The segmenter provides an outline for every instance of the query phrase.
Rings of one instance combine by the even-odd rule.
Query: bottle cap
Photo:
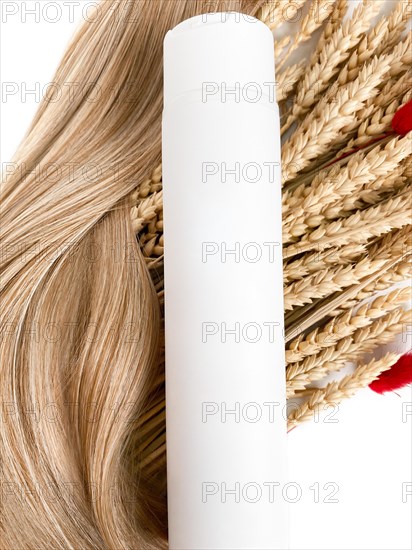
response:
[[[264,96],[274,95],[275,70],[274,51],[274,39],[271,31],[264,23],[251,16],[236,12],[220,12],[195,16],[182,22],[167,33],[164,42],[164,106],[185,94],[196,92],[200,98],[202,93],[217,94],[224,88],[226,95],[237,87],[241,89],[247,88],[251,97],[260,91]]]

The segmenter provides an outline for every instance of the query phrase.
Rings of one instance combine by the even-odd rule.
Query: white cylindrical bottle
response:
[[[280,146],[279,121],[274,82],[274,44],[271,32],[262,22],[240,13],[216,13],[192,18],[180,24],[167,34],[164,45],[163,178],[164,192],[166,367],[166,415],[169,524],[170,550],[270,550],[287,548],[287,509],[282,495],[286,461],[285,380],[283,326]]]

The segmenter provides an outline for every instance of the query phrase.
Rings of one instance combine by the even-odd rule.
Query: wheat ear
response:
[[[319,98],[321,93],[327,88],[330,81],[337,73],[341,64],[348,59],[351,51],[359,42],[363,33],[367,32],[371,20],[379,11],[381,4],[381,0],[364,0],[361,4],[356,8],[351,19],[345,22],[335,30],[323,46],[314,65],[310,67],[302,83],[298,88],[294,105],[288,118],[282,129],[282,135],[299,118],[306,114]]]
[[[313,54],[310,61],[310,66],[314,66],[318,60],[318,58],[333,34],[342,23],[348,7],[348,0],[335,0],[334,5],[333,11],[324,28],[320,36]]]
[[[351,334],[358,328],[368,326],[374,319],[379,318],[408,300],[410,298],[411,292],[409,288],[396,289],[388,294],[376,297],[372,303],[361,306],[355,313],[350,310],[339,315],[328,322],[325,326],[317,328],[307,334],[302,334],[290,342],[285,350],[286,363],[289,364],[300,362],[307,357],[317,354],[323,349],[333,345],[339,340]],[[289,379],[291,379],[293,373],[293,369],[289,374]]]
[[[384,16],[380,20],[374,27],[361,41],[358,46],[352,54],[348,62],[341,71],[338,78],[340,84],[343,85],[352,80],[356,77],[362,65],[374,55],[378,55],[390,52],[395,45],[399,42],[404,31],[408,20],[412,14],[411,4],[403,0],[399,0],[389,17]]]
[[[362,189],[370,190],[368,184],[373,185],[378,180],[392,175],[402,161],[412,154],[411,145],[411,135],[404,138],[396,138],[387,143],[384,147],[378,145],[365,155],[362,151],[352,156],[347,165],[340,170],[334,167],[320,172],[313,180],[309,186],[302,185],[286,197],[283,203],[283,244],[291,243],[295,237],[299,237],[311,229],[318,227],[327,220],[338,218],[343,212],[352,210],[353,200]],[[344,202],[347,197],[349,202]]]
[[[280,57],[285,49],[290,43],[291,41],[291,37],[287,35],[281,39],[275,41],[275,52],[276,68],[279,68],[279,64],[278,61]]]
[[[354,285],[343,290],[342,292],[333,294],[325,299],[317,300],[312,304],[308,304],[300,308],[295,309],[291,312],[285,315],[285,341],[289,342],[297,335],[309,329],[330,315],[335,309],[340,308],[354,298],[366,287],[381,277],[381,272],[375,272],[361,281],[358,285]],[[385,271],[389,271],[402,262],[408,257],[410,250],[408,249],[399,254],[392,260],[388,260],[388,264],[384,267]]]
[[[304,403],[293,410],[288,419],[288,426],[290,430],[295,427],[300,423],[310,419],[319,409],[320,405],[332,404],[337,405],[344,399],[353,396],[359,389],[367,387],[370,383],[378,378],[381,373],[389,369],[396,363],[400,356],[399,354],[388,353],[382,359],[375,359],[366,364],[359,365],[354,373],[349,375],[338,381],[330,383],[326,387],[314,391],[309,400]]]
[[[259,10],[258,18],[268,26],[272,30],[276,29],[288,20],[293,20],[298,12],[302,8],[306,1],[307,0],[268,0]]]
[[[371,116],[363,119],[357,130],[357,135],[348,142],[347,146],[338,153],[340,155],[362,146],[371,140],[387,132],[391,132],[391,125],[394,115],[400,107],[404,105],[412,99],[412,89],[409,89],[401,99],[393,99],[392,102],[385,106],[376,108]],[[409,85],[411,85],[412,71],[408,74],[405,74],[409,80]]]
[[[305,254],[300,258],[284,264],[284,278],[283,276],[284,285],[292,281],[299,280],[308,275],[318,272],[327,266],[345,266],[351,263],[360,257],[365,252],[366,248],[365,244],[358,245],[357,244],[335,249],[329,249],[325,251]]]
[[[334,4],[329,0],[314,0],[310,6],[309,11],[303,18],[301,21],[299,29],[286,53],[284,55],[279,61],[277,65],[279,69],[283,67],[284,64],[293,52],[303,43],[310,39],[313,33],[322,26],[323,22],[330,16],[334,8]]]
[[[323,223],[311,233],[306,233],[298,243],[287,246],[283,252],[284,259],[313,250],[322,250],[336,246],[343,246],[349,244],[361,244],[366,242],[372,237],[378,237],[394,229],[401,228],[411,223],[411,186],[407,190],[374,206],[358,212],[346,218],[329,223]]]
[[[410,0],[399,0],[394,9],[390,14],[388,18],[388,30],[387,35],[378,49],[377,53],[386,52],[390,50],[398,43],[402,36],[412,15],[412,4]]]
[[[305,61],[300,62],[295,64],[279,72],[276,83],[277,87],[277,100],[279,103],[285,100],[293,93],[298,82],[302,76],[304,72],[305,68]]]
[[[359,360],[366,353],[370,353],[380,345],[390,343],[401,330],[404,324],[410,322],[412,310],[404,310],[399,306],[398,308],[375,320],[368,326],[357,329],[354,334],[343,338],[334,345],[323,349],[320,353],[307,357],[300,363],[292,364],[287,371],[287,398],[289,399],[303,391],[311,384],[322,379],[331,373],[340,371],[347,363]]]
[[[284,183],[291,180],[301,171],[308,167],[313,159],[322,155],[327,151],[329,146],[337,140],[343,128],[351,123],[356,117],[357,111],[361,110],[367,100],[378,93],[378,86],[383,80],[390,68],[390,57],[385,56],[381,58],[376,58],[363,68],[356,80],[339,89],[334,98],[329,98],[329,102],[319,102],[320,107],[312,112],[284,145],[282,151],[282,160],[284,168],[284,174],[283,179]]]

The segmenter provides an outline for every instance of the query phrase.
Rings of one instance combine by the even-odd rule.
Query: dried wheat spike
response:
[[[412,15],[412,4],[411,0],[399,0],[394,9],[388,17],[388,33],[378,49],[377,54],[389,51],[398,43],[402,36]]]
[[[347,144],[342,148],[341,144],[337,143],[333,147],[336,154],[336,158],[340,158],[342,155],[364,146],[373,139],[378,137],[386,132],[391,132],[391,124],[393,115],[400,106],[408,102],[412,99],[412,71],[409,70],[393,78],[391,77],[376,97],[366,102],[365,107],[359,111],[358,116],[360,124],[353,125],[351,130],[345,138]]]
[[[337,154],[341,155],[347,153],[354,149],[361,147],[370,142],[371,140],[391,131],[391,125],[394,115],[400,107],[409,102],[412,98],[412,89],[399,100],[395,98],[389,105],[375,109],[375,110],[372,116],[364,119],[357,129],[357,135],[349,141],[346,147]]]
[[[297,306],[301,306],[312,303],[317,299],[324,298],[334,293],[357,284],[368,277],[372,274],[380,272],[391,263],[397,260],[401,261],[411,243],[410,234],[406,234],[403,239],[396,243],[392,247],[386,248],[370,249],[363,259],[354,263],[323,268],[323,269],[291,283],[284,288],[284,306],[286,311],[291,310]]]
[[[141,230],[155,219],[157,220],[163,208],[163,191],[158,191],[160,192],[148,193],[145,199],[140,200],[136,206],[132,207],[131,212],[131,216],[133,229],[137,235]]]
[[[323,155],[334,142],[338,140],[343,128],[351,123],[356,117],[356,113],[364,107],[366,100],[378,93],[378,86],[384,79],[390,68],[390,57],[386,56],[382,58],[376,58],[363,68],[356,80],[339,89],[334,97],[319,103],[317,108],[309,114],[289,140],[284,143],[282,150],[282,160],[284,168],[283,181],[287,182],[295,178],[297,174],[309,166],[312,160]]]
[[[393,62],[390,69],[389,73],[392,78],[401,74],[406,70],[410,68],[412,63],[412,30],[407,35],[404,41],[395,46],[391,53],[386,55],[393,55]]]
[[[294,122],[308,112],[317,101],[322,93],[327,87],[332,78],[337,74],[340,65],[349,58],[351,51],[359,42],[363,34],[369,29],[371,19],[380,11],[381,0],[363,0],[362,4],[356,8],[351,19],[346,21],[333,32],[320,51],[315,63],[309,67],[304,79],[299,87],[291,113],[282,129],[283,134]]]
[[[331,142],[325,156],[317,159],[316,163],[312,161],[304,171],[310,170],[311,166],[322,165],[322,163],[333,158],[335,152],[339,151],[357,131],[363,119],[372,116],[377,110],[375,106],[371,103],[377,97],[373,94],[370,99],[365,101],[365,106],[356,114],[348,124],[344,125],[339,134]],[[384,55],[389,62],[390,66],[389,74],[397,79],[410,65],[412,60],[412,56],[410,52],[412,52],[411,35],[408,36],[405,41],[397,46],[392,52]],[[335,82],[327,92],[322,101],[327,101],[329,97],[334,97],[339,86],[338,82]],[[321,106],[320,102],[314,109],[315,113]],[[377,87],[380,89],[382,83]],[[382,59],[381,55],[378,59]],[[361,111],[362,117],[359,115]]]
[[[333,345],[339,340],[348,335],[353,333],[358,328],[369,325],[373,320],[385,314],[401,304],[407,301],[410,295],[410,288],[404,288],[402,289],[396,289],[388,294],[382,296],[378,296],[371,304],[365,304],[359,308],[355,314],[351,311],[347,311],[330,320],[325,326],[317,328],[306,335],[302,334],[290,342],[286,349],[286,364],[295,363],[301,361],[306,357],[314,355],[326,347]]]
[[[378,50],[379,46],[385,38],[388,33],[388,21],[386,17],[383,17],[362,39],[351,55],[348,61],[341,70],[338,77],[339,85],[344,85],[353,80],[357,77],[362,66],[375,55]]]
[[[333,158],[334,152],[340,149],[355,133],[359,127],[363,119],[370,117],[377,109],[373,104],[377,94],[376,90],[370,97],[365,99],[364,106],[341,128],[339,133],[332,139],[330,140],[328,148],[325,152],[319,155],[316,162],[312,161],[303,169],[307,172],[311,170],[311,166],[321,165],[326,161]],[[389,73],[393,78],[397,78],[405,72],[410,67],[412,60],[412,35],[410,32],[402,43],[398,44],[390,53],[380,55],[378,63],[390,64]],[[307,118],[310,123],[311,118],[321,117],[324,108],[324,104],[327,104],[335,98],[341,88],[337,80],[328,90],[314,108],[312,112]],[[306,129],[305,120],[300,126],[301,131]],[[378,89],[382,87],[383,79],[378,85]]]
[[[383,317],[411,299],[411,289],[407,287],[392,290],[389,294],[379,295],[373,302],[362,305],[353,314],[353,308],[340,314],[331,320],[323,327],[319,327],[313,331],[305,335],[301,335],[289,344],[286,354],[287,365],[289,365],[288,380],[292,379],[296,376],[306,371],[304,367],[304,361],[309,358],[318,354],[329,347],[334,346],[341,340],[352,335],[358,331],[372,325],[375,320]]]
[[[411,270],[412,236],[411,225],[408,225],[402,229],[391,232],[371,245],[367,253],[371,256],[389,251],[391,256],[395,260],[389,268],[385,268],[385,272],[381,273],[377,272],[375,277],[366,285],[362,286],[350,299],[343,299],[338,308],[335,308],[328,313],[331,316],[338,315],[357,305],[364,300],[373,296],[376,292],[386,290],[390,288],[395,284],[406,280],[409,276]]]
[[[389,79],[382,89],[379,94],[372,103],[377,109],[387,107],[393,100],[401,98],[412,89],[412,69],[405,67],[405,71],[394,77]],[[361,110],[360,114],[362,114]]]
[[[358,359],[366,353],[371,353],[379,346],[386,345],[394,340],[397,335],[401,334],[405,327],[409,325],[412,319],[412,310],[405,310],[401,307],[376,320],[368,327],[358,329],[353,335],[353,344],[347,355],[347,361],[353,361]]]
[[[267,0],[260,9],[257,17],[268,26],[271,30],[275,30],[285,22],[289,20],[293,20],[306,1],[307,0]]]
[[[412,177],[412,164],[411,162],[407,162],[409,163],[406,163],[405,168],[403,174],[406,178],[411,179]]]
[[[391,254],[399,256],[403,259],[412,253],[412,226],[410,222],[402,228],[387,234],[379,240],[374,240],[369,247],[369,253],[372,255],[381,253],[383,249],[387,249],[391,250]],[[411,211],[410,215],[412,215]]]
[[[299,280],[306,276],[320,271],[327,266],[345,266],[351,263],[360,257],[365,252],[366,248],[365,244],[355,245],[357,244],[335,249],[330,249],[320,252],[313,252],[304,255],[300,258],[284,264],[284,285],[292,281]]]
[[[309,11],[305,17],[301,20],[300,27],[296,34],[292,43],[282,58],[278,63],[278,68],[281,68],[292,53],[303,43],[310,39],[312,35],[323,23],[331,14],[334,8],[334,4],[329,0],[313,0],[310,6]]]
[[[322,171],[314,178],[309,186],[302,185],[293,192],[285,196],[283,203],[283,240],[284,244],[292,242],[294,238],[305,234],[308,230],[320,226],[325,220],[339,218],[344,211],[352,210],[352,206],[345,206],[345,199],[356,198],[360,190],[369,184],[373,185],[379,178],[384,178],[394,172],[402,161],[411,154],[411,135],[404,138],[396,138],[392,140],[383,147],[379,144],[366,154],[361,151],[351,157],[347,165],[341,169],[334,167]]]
[[[306,233],[298,243],[290,245],[284,248],[283,255],[284,259],[313,250],[324,250],[328,248],[350,244],[361,244],[366,242],[372,237],[378,237],[395,229],[402,228],[411,223],[411,196],[409,187],[406,191],[377,205],[358,212],[346,218],[329,223],[323,223],[311,233]]]
[[[344,266],[329,267],[308,276],[300,280],[293,282],[285,287],[284,292],[284,306],[286,311],[291,310],[297,306],[301,306],[312,303],[317,299],[324,298],[334,293],[357,284],[363,279],[367,277],[371,274],[382,270],[387,264],[387,259],[371,259],[367,257],[355,263]]]
[[[398,164],[394,166],[392,170],[387,172],[384,167],[380,175],[374,180],[369,181],[363,185],[360,189],[356,189],[352,195],[347,195],[342,198],[341,204],[336,204],[327,208],[323,213],[325,218],[330,220],[345,216],[352,214],[354,210],[362,210],[372,205],[375,205],[382,201],[386,194],[397,194],[403,190],[408,184],[407,178],[403,175],[411,159],[412,151],[410,153]],[[398,159],[403,155],[400,153],[401,145],[400,144],[397,152],[401,155]],[[398,154],[395,151],[394,158]]]
[[[387,79],[386,83],[381,88],[377,96],[368,100],[365,104],[365,107],[358,112],[358,116],[361,121],[363,121],[371,117],[379,109],[388,107],[394,100],[402,98],[412,87],[412,71],[409,67],[405,66],[403,71],[401,71],[395,76]],[[355,136],[355,131],[351,133]]]
[[[343,85],[356,78],[362,65],[374,55],[379,55],[384,52],[389,53],[392,49],[399,41],[406,27],[406,23],[411,16],[412,10],[412,5],[402,0],[400,0],[389,17],[383,16],[371,31],[366,34],[352,54],[348,62],[341,71],[338,78],[339,83]]]
[[[359,328],[351,335],[344,337],[335,344],[321,350],[318,354],[306,357],[301,363],[291,364],[287,371],[287,398],[294,396],[314,382],[321,380],[333,372],[337,372],[350,362],[358,360],[366,353],[370,353],[380,345],[390,343],[396,336],[402,332],[404,325],[411,321],[412,310],[405,311],[401,306],[375,320],[368,326]]]
[[[341,216],[352,214],[356,210],[363,210],[371,206],[376,205],[380,202],[386,200],[393,194],[401,193],[411,185],[407,178],[402,175],[404,168],[401,164],[398,167],[394,169],[393,173],[387,176],[383,176],[379,178],[372,184],[365,185],[359,193],[358,198],[354,197],[348,197],[344,199],[340,213]],[[409,160],[410,156],[405,160]]]
[[[287,35],[281,39],[277,41],[276,39],[275,42],[275,52],[276,68],[279,68],[279,65],[278,60],[287,46],[289,45],[291,41],[291,37]]]
[[[287,99],[294,91],[298,82],[303,74],[305,67],[305,62],[301,61],[285,69],[278,74],[276,83],[277,87],[277,100],[279,103]]]
[[[391,270],[390,270],[379,278],[373,283],[367,286],[359,292],[356,298],[358,302],[366,299],[378,292],[384,291],[398,283],[404,282],[411,277],[412,269],[412,263],[411,259],[405,259],[398,264]]]
[[[397,78],[407,69],[411,66],[412,60],[412,33],[409,33],[404,41],[397,45],[392,52],[385,54],[392,58],[391,65],[389,73],[391,77]],[[342,135],[344,136],[332,145],[336,146],[345,142],[347,138],[346,136],[350,135],[357,130],[360,124],[361,120],[358,116],[351,123],[342,129]],[[364,113],[368,116],[371,116],[367,113]],[[372,113],[376,112],[371,109]]]
[[[314,391],[310,398],[302,405],[292,411],[288,420],[288,426],[290,430],[295,427],[300,423],[310,419],[319,408],[320,405],[329,404],[338,404],[344,399],[350,397],[356,393],[359,389],[367,387],[371,382],[377,379],[382,372],[389,369],[396,363],[400,356],[399,354],[392,354],[388,353],[382,359],[375,359],[366,364],[359,365],[354,373],[349,375],[338,381],[330,383],[326,387]]]
[[[162,166],[160,163],[153,171],[150,177],[143,181],[136,190],[132,193],[132,205],[137,207],[141,200],[147,197],[151,194],[161,190],[162,188]]]
[[[337,316],[350,309],[357,306],[361,302],[373,296],[378,292],[386,291],[394,286],[395,284],[402,283],[410,279],[412,275],[412,263],[411,259],[405,259],[398,263],[381,276],[358,292],[353,300],[349,300],[341,304],[340,308],[330,312],[329,316]]]
[[[402,308],[400,318],[395,322],[395,312],[393,312],[392,321],[386,323],[385,319],[389,320],[390,314],[384,318],[378,320],[374,329],[367,332],[363,328],[356,331],[353,337],[354,347],[350,359],[359,357],[360,352],[368,353],[374,350],[379,346],[386,345],[392,341],[396,336],[402,334],[411,325],[412,319],[412,309],[404,310]]]
[[[332,12],[331,16],[328,20],[320,36],[314,52],[310,61],[310,65],[314,66],[318,60],[319,55],[324,49],[326,44],[330,39],[333,34],[339,26],[341,26],[348,7],[348,0],[335,0],[334,4],[334,8]]]

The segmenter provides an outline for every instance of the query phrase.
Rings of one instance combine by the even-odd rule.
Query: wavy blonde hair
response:
[[[203,12],[237,10],[254,16],[262,3],[258,1],[149,0],[123,1],[106,0],[99,5],[98,16],[84,23],[68,49],[53,81],[59,92],[44,99],[27,134],[13,160],[14,169],[5,178],[2,195],[1,264],[1,385],[2,397],[1,462],[2,502],[0,521],[1,549],[150,549],[167,547],[165,503],[161,471],[149,478],[142,469],[137,451],[140,434],[135,419],[145,411],[150,389],[162,363],[159,342],[161,314],[154,286],[134,233],[130,217],[130,195],[161,161],[162,51],[164,34],[180,21]]]

